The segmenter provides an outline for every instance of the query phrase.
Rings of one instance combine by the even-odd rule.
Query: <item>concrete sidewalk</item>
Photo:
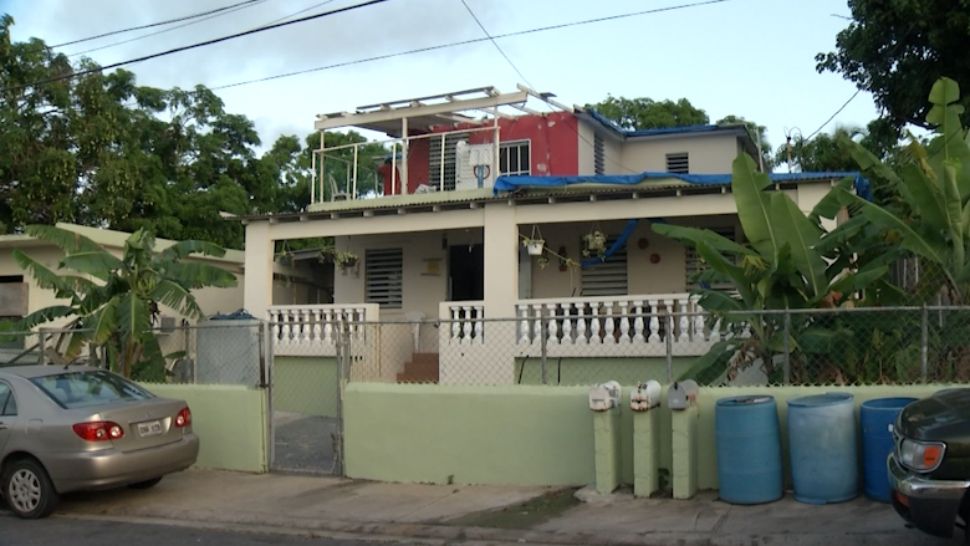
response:
[[[335,537],[361,536],[423,544],[482,543],[580,544],[775,545],[935,545],[959,543],[929,537],[905,527],[889,506],[860,499],[839,505],[809,506],[788,499],[763,506],[741,507],[718,502],[712,494],[703,494],[694,500],[638,499],[623,493],[602,497],[592,495],[587,503],[574,502],[570,491],[557,494],[555,489],[538,487],[442,486],[374,483],[329,478],[271,474],[260,475],[215,471],[192,470],[167,477],[151,491],[122,490],[66,496],[57,514],[69,517],[118,519],[157,523]]]

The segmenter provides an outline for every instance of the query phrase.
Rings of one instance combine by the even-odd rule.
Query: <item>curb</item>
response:
[[[848,533],[735,535],[683,532],[664,532],[605,535],[581,534],[567,534],[544,531],[451,526],[444,524],[399,523],[395,522],[357,522],[338,520],[325,521],[298,517],[277,517],[269,521],[259,521],[266,517],[264,513],[233,513],[229,518],[225,512],[209,511],[173,511],[163,514],[143,513],[136,509],[97,514],[61,512],[56,516],[70,519],[112,521],[143,524],[225,530],[258,534],[277,534],[315,538],[348,539],[364,539],[376,542],[398,542],[443,545],[456,543],[471,544],[525,544],[565,546],[595,545],[600,546],[663,546],[667,545],[686,546],[817,546],[835,544],[851,544],[865,546],[899,546],[906,543],[897,535],[892,533]]]

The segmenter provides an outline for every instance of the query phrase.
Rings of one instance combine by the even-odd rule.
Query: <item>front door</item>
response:
[[[457,245],[449,247],[448,271],[450,291],[448,301],[478,301],[484,299],[484,248],[482,244],[474,244],[470,245]]]

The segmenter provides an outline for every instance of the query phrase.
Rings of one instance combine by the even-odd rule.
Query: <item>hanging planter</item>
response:
[[[538,226],[534,225],[532,231],[531,237],[523,237],[522,243],[527,249],[529,256],[541,256],[543,253],[545,242],[540,233]]]
[[[594,256],[602,256],[605,254],[606,246],[606,237],[604,233],[597,229],[594,230],[583,236],[584,245],[583,256],[587,257]]]

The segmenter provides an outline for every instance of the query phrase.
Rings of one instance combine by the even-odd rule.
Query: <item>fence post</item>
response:
[[[39,348],[39,354],[38,363],[41,365],[47,365],[47,357],[46,353],[47,343],[48,336],[49,334],[46,328],[38,328],[39,336],[38,344]]]
[[[337,349],[338,357],[338,381],[336,397],[336,436],[334,444],[334,473],[338,476],[344,476],[344,434],[343,411],[343,394],[346,381],[349,375],[351,352],[352,352],[349,320],[341,320],[339,324],[339,341]],[[366,324],[361,327],[366,328]]]
[[[666,329],[665,342],[666,352],[667,380],[668,384],[673,382],[673,346],[674,324],[673,315],[670,308],[666,308]]]
[[[273,422],[273,392],[272,379],[274,355],[274,343],[273,334],[274,330],[272,322],[261,322],[261,335],[263,354],[261,361],[261,379],[263,383],[262,388],[266,389],[267,411],[267,424],[266,431],[268,451],[268,466],[273,469],[275,462],[275,430]],[[190,334],[187,328],[186,335]],[[188,340],[185,345],[188,346]],[[195,369],[193,365],[193,374]]]
[[[926,384],[928,377],[928,309],[925,301],[922,307],[921,328],[921,346],[920,350],[921,368],[921,381]]]
[[[784,346],[783,375],[783,384],[786,385],[790,384],[791,380],[791,355],[790,346],[791,324],[791,316],[788,308],[786,305],[784,316],[783,326]]]
[[[548,328],[546,312],[544,306],[540,311],[540,360],[541,384],[545,385],[548,384],[547,370],[548,336],[549,329]]]

